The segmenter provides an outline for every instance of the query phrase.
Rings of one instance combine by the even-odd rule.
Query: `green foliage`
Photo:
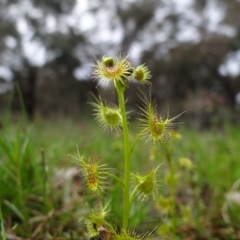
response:
[[[33,203],[26,208],[31,214],[30,219],[48,217],[48,221],[43,223],[43,228],[37,234],[40,238],[43,233],[49,236],[62,237],[66,239],[71,239],[71,234],[77,238],[83,234],[83,229],[78,220],[85,219],[89,213],[82,196],[83,186],[78,184],[72,178],[60,185],[55,182],[57,172],[61,173],[60,179],[65,179],[64,173],[68,170],[70,160],[66,154],[77,155],[75,142],[83,150],[85,155],[90,156],[93,151],[111,166],[120,169],[122,165],[121,160],[122,142],[119,134],[106,133],[99,131],[99,126],[90,120],[80,121],[69,119],[51,119],[47,120],[37,120],[31,127],[30,143],[32,155],[31,163],[39,169],[41,160],[41,148],[44,149],[46,162],[49,170],[47,184],[48,188],[53,190],[48,191],[47,198],[55,210],[53,215],[46,211],[36,211],[37,205]],[[193,234],[195,225],[200,232],[195,234],[195,240],[199,236],[203,236],[208,239],[213,239],[215,234],[210,227],[228,229],[229,224],[225,223],[221,215],[221,210],[225,200],[225,194],[230,191],[233,184],[240,176],[239,165],[239,153],[240,129],[236,126],[227,126],[221,130],[199,131],[182,126],[179,131],[182,136],[181,142],[176,139],[177,143],[172,145],[172,151],[174,164],[178,165],[178,159],[184,156],[192,160],[194,170],[181,171],[181,181],[176,185],[177,202],[183,205],[187,203],[191,206],[194,224],[190,225],[182,222],[182,226],[186,226],[185,231],[183,227],[179,236]],[[146,202],[139,202],[139,206],[133,205],[130,219],[131,225],[139,229],[147,228],[151,229],[162,222],[160,215],[153,214],[152,209]],[[25,237],[22,228],[34,230],[40,222],[29,221],[24,224],[21,220],[17,219],[15,213],[2,202],[3,224],[6,234],[12,228],[12,232],[18,236]],[[139,172],[145,172],[153,162],[159,163],[163,161],[162,152],[155,152],[155,159],[149,160],[149,145],[136,145],[135,151],[132,156],[132,168]],[[121,186],[114,181],[108,195],[111,199],[109,206],[112,211],[108,217],[109,221],[114,222],[118,226],[122,217],[118,200],[121,195]],[[1,189],[0,193],[2,201],[6,200],[12,203],[17,201],[17,195],[13,196],[18,190],[18,186],[8,177],[8,173],[1,169]],[[8,133],[13,139],[16,126],[16,122],[9,122]],[[226,239],[234,239],[234,233],[228,231],[221,233]],[[2,191],[2,181],[9,178],[8,190]],[[161,182],[160,193],[166,197],[168,192]],[[44,196],[40,187],[34,189],[36,196]],[[6,156],[0,147],[0,159],[1,166]],[[162,165],[160,172],[164,180],[166,166]],[[136,123],[132,122],[132,134],[136,133]],[[42,183],[42,178],[35,176],[37,183]],[[122,171],[116,171],[118,177],[122,177]],[[79,198],[73,197],[77,190]],[[94,207],[94,203],[90,201],[88,205]],[[12,226],[6,219],[12,219]],[[177,218],[182,218],[178,211]],[[71,199],[64,203],[63,199]],[[88,136],[88,141],[85,141],[86,136]],[[74,186],[75,190],[70,190]]]
[[[125,187],[124,174],[123,153],[126,146],[122,144],[121,133],[118,128],[117,134],[101,132],[95,123],[90,120],[77,122],[69,119],[56,119],[48,121],[35,121],[31,125],[21,118],[14,121],[7,117],[2,123],[2,128],[0,132],[0,202],[1,237],[7,239],[9,234],[25,238],[39,239],[43,238],[54,239],[60,237],[66,239],[73,239],[83,235],[86,230],[80,222],[85,224],[90,236],[99,235],[104,238],[129,239],[141,239],[150,238],[149,229],[162,237],[174,239],[182,239],[190,234],[197,238],[212,239],[216,237],[215,228],[226,228],[226,239],[236,239],[239,227],[239,214],[238,189],[230,187],[240,177],[238,152],[240,137],[240,132],[238,126],[226,126],[222,129],[210,131],[196,131],[185,127],[180,128],[179,133],[171,131],[168,136],[173,138],[170,145],[162,145],[159,151],[153,148],[150,141],[144,144],[137,144],[142,135],[138,133],[139,129],[138,123],[131,121],[131,131],[129,135],[128,157],[132,159],[129,167],[133,180],[129,185],[129,207],[127,227],[123,228],[122,222],[126,213],[122,207],[124,187]],[[76,178],[79,173],[68,175],[69,160],[66,153],[76,156],[84,178]],[[86,197],[83,182],[90,179],[90,184],[84,186],[93,190],[101,187],[100,193]],[[81,155],[76,151],[75,143],[79,146]],[[114,167],[116,171],[105,167],[105,162],[110,167]],[[122,116],[122,109],[118,113]]]

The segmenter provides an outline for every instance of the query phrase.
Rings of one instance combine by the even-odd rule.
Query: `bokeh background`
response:
[[[240,123],[240,0],[38,0],[0,0],[0,239],[7,240],[86,239],[86,220],[93,211],[97,209],[100,200],[93,196],[87,196],[83,179],[70,156],[78,156],[78,151],[86,158],[94,162],[99,160],[116,169],[116,174],[121,179],[123,175],[123,147],[121,134],[103,131],[93,119],[91,106],[87,103],[93,101],[90,91],[104,99],[117,103],[117,98],[112,85],[99,84],[91,78],[92,64],[104,55],[116,57],[120,54],[128,55],[134,66],[144,63],[148,66],[152,74],[150,91],[159,108],[159,113],[165,113],[169,110],[171,118],[186,110],[175,122],[184,122],[176,130],[170,146],[173,164],[179,177],[176,187],[174,199],[177,207],[173,212],[178,223],[176,233],[181,240],[240,239],[240,172],[239,163]],[[134,173],[144,173],[160,164],[160,197],[169,197],[169,190],[165,181],[169,168],[163,149],[156,152],[151,146],[140,141],[132,155],[132,169]],[[142,203],[135,201],[131,212],[130,221],[136,232],[143,233],[147,227],[159,236],[171,228],[166,219],[166,212],[161,212],[157,202]],[[137,93],[141,91],[149,97],[149,88],[131,81],[126,91],[127,107],[129,114],[130,141],[133,141],[139,129],[136,120],[141,100]],[[118,227],[122,217],[122,190],[120,185],[113,181],[103,202],[111,199],[110,204],[111,211],[110,220]]]
[[[111,84],[108,88],[101,86],[96,90],[97,82],[92,81],[90,64],[95,62],[94,58],[99,58],[103,55],[116,57],[120,53],[129,54],[129,58],[137,65],[144,62],[148,65],[152,73],[152,95],[157,101],[160,107],[170,105],[170,113],[175,114],[187,109],[185,116],[194,126],[208,126],[215,122],[222,122],[229,119],[235,121],[239,117],[240,96],[240,0],[227,1],[223,0],[127,0],[123,1],[51,0],[0,0],[0,112],[6,108],[6,101],[18,82],[21,89],[27,113],[30,118],[55,116],[80,116],[88,114],[85,103],[90,100],[89,91],[102,94],[113,100]],[[140,101],[133,87],[129,86],[128,90],[129,106],[133,108]],[[12,109],[17,113],[20,108],[19,97],[15,96]]]

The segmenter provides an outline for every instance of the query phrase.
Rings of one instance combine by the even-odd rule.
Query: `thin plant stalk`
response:
[[[108,172],[105,173],[105,174],[113,178],[114,179],[124,187],[124,185],[123,181],[113,174]]]
[[[43,148],[40,149],[41,155],[41,162],[42,166],[43,182],[43,193],[44,203],[46,207],[47,205],[47,183],[48,179],[47,168],[45,158],[45,152]]]
[[[18,195],[19,203],[21,207],[23,212],[24,218],[26,218],[26,208],[24,195],[23,190],[22,179],[21,168],[20,163],[21,165],[19,157],[17,157],[16,162],[17,162],[16,167],[16,183],[18,191]]]
[[[194,193],[196,201],[196,207],[197,217],[195,217],[195,221],[197,230],[200,235],[203,231],[201,223],[201,219],[197,216],[200,216],[201,208],[200,203],[200,199],[201,201],[199,194],[199,190],[197,189],[195,189]]]
[[[171,238],[172,240],[176,239],[176,219],[175,212],[176,208],[175,203],[175,184],[171,184],[170,186],[170,190],[171,208],[171,213],[170,211],[172,224]],[[176,176],[175,175],[175,170],[172,163],[171,153],[169,148],[166,148],[165,151],[166,158],[170,171],[172,177]]]
[[[129,154],[130,154],[130,157],[132,153],[134,148],[137,143],[141,138],[142,137],[145,130],[142,130],[137,136],[131,146]]]
[[[118,85],[116,85],[116,88],[118,96],[118,101],[121,112],[122,121],[122,125],[124,138],[124,207],[123,224],[123,228],[127,230],[130,208],[129,198],[130,182],[130,169],[129,140],[129,136],[127,120],[125,107],[124,94],[124,90],[120,89]]]

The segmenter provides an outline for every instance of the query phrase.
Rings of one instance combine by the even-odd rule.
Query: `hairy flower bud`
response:
[[[95,97],[96,101],[95,103],[89,103],[95,108],[93,109],[95,118],[98,123],[106,129],[110,129],[111,130],[120,128],[122,123],[122,118],[120,113],[120,109],[114,106],[108,106],[102,102],[101,98],[99,98],[99,99]]]
[[[158,175],[157,173],[160,166],[160,164],[158,167],[150,171],[148,174],[144,175],[136,174],[132,174],[135,181],[135,183],[138,193],[138,197],[144,200],[151,195],[152,195],[155,200],[158,194],[159,186],[159,182]]]
[[[143,100],[144,102],[144,107],[139,109],[143,112],[139,113],[144,117],[139,119],[142,123],[141,127],[140,128],[143,134],[142,133],[142,138],[146,138],[146,142],[150,141],[152,140],[155,146],[157,144],[164,145],[168,144],[170,139],[172,136],[172,129],[179,124],[174,122],[182,113],[172,118],[159,116],[157,112],[157,105],[153,102],[149,101],[145,96]]]
[[[112,171],[111,170],[110,168],[106,168],[106,164],[101,165],[96,162],[91,161],[90,158],[87,162],[84,157],[79,155],[79,152],[78,154],[78,158],[74,156],[70,156],[76,160],[74,161],[79,167],[80,173],[84,181],[85,186],[88,193],[100,195],[108,185],[109,183],[107,180],[108,176],[108,172]]]
[[[136,80],[143,84],[150,84],[150,82],[148,81],[151,77],[150,71],[148,69],[143,63],[142,65],[138,66],[135,70],[133,75]]]

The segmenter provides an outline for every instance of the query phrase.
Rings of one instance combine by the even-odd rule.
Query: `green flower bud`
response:
[[[77,157],[70,155],[74,160],[75,158],[74,163],[79,166],[80,174],[82,176],[84,184],[86,188],[87,193],[101,195],[105,189],[109,186],[108,174],[111,169],[106,167],[106,164],[100,164],[96,161],[92,161],[92,159],[87,159],[83,156],[80,155],[79,150],[78,152],[78,157]]]
[[[150,194],[154,187],[153,172],[152,170],[148,175],[144,176],[135,176],[136,184],[140,185],[138,186],[138,190],[144,194]]]
[[[155,169],[154,169],[146,175],[133,174],[133,177],[135,181],[136,186],[138,193],[140,199],[141,197],[143,201],[144,200],[149,196],[152,195],[155,200],[157,195],[158,195],[159,185],[159,181],[157,172],[160,166],[160,165]]]
[[[121,122],[121,116],[119,112],[119,110],[107,107],[106,106],[103,110],[103,117],[104,117],[107,124],[111,126],[116,126],[120,124]]]
[[[109,106],[103,103],[101,99],[102,98],[96,98],[95,96],[96,102],[90,103],[94,108],[94,110],[93,108],[95,118],[98,123],[106,129],[110,129],[111,130],[120,128],[122,123],[122,117],[121,119],[120,109],[114,106]]]
[[[115,61],[114,58],[110,57],[103,56],[102,59],[102,61],[106,68],[107,67],[113,67],[115,65]]]
[[[135,75],[133,75],[135,79],[143,84],[150,84],[150,82],[148,81],[151,77],[150,70],[149,72],[148,68],[143,64],[139,66],[135,69],[134,74]]]
[[[142,137],[146,139],[145,143],[152,140],[155,148],[157,143],[158,144],[162,146],[166,146],[169,142],[171,138],[171,132],[178,124],[178,123],[174,121],[179,117],[180,117],[182,113],[172,118],[168,118],[170,116],[164,117],[158,114],[157,109],[157,105],[153,102],[145,97],[143,97],[144,106],[140,107],[141,113],[140,112],[141,118],[139,119],[142,123],[139,129],[143,132]]]

